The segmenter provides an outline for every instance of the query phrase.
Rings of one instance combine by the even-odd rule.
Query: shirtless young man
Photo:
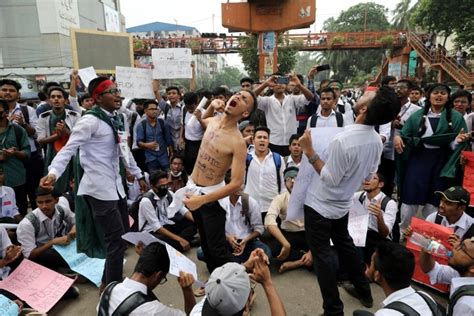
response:
[[[188,195],[183,202],[192,213],[200,235],[202,247],[205,256],[208,269],[211,273],[215,268],[233,260],[233,256],[227,247],[225,235],[225,225],[226,213],[223,207],[219,204],[219,200],[239,190],[243,184],[247,151],[245,142],[238,128],[238,122],[243,118],[248,118],[256,107],[256,98],[251,92],[242,91],[233,95],[225,106],[224,116],[205,118],[212,115],[215,109],[224,106],[224,102],[216,99],[212,101],[202,120],[206,128],[198,155],[188,186],[194,184],[199,188],[198,195]],[[224,177],[229,168],[231,171],[231,180],[229,184],[224,185]]]

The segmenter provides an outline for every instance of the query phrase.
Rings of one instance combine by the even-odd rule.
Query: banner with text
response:
[[[147,69],[116,66],[116,82],[117,86],[121,91],[121,96],[125,98],[133,99],[133,98],[156,99],[153,92],[152,79],[152,69]]]
[[[192,70],[191,66],[192,58],[192,53],[191,49],[183,48],[167,48],[163,49],[152,49],[152,59],[154,68],[153,71],[153,79],[188,79],[192,78]]]

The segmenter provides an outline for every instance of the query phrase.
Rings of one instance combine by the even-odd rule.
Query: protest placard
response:
[[[197,268],[195,263],[188,258],[183,254],[168,244],[164,242],[170,261],[170,266],[169,273],[179,277],[179,273],[180,271],[192,274],[194,278],[196,286],[201,286],[199,287],[205,286],[203,282],[198,280],[197,273]]]
[[[349,212],[348,225],[348,229],[349,233],[353,240],[355,246],[360,247],[365,247],[368,228],[369,215],[368,210],[363,207],[358,198],[354,198],[351,208]]]
[[[294,186],[290,196],[286,221],[300,219],[304,219],[304,202],[309,188],[311,187],[311,191],[317,190],[320,184],[320,180],[319,176],[314,169],[309,163],[307,158],[303,155],[302,160]],[[334,138],[334,137],[345,129],[343,128],[323,127],[325,128],[312,128],[311,131],[313,146],[315,150],[323,160],[327,159],[328,155],[327,149],[330,143]]]
[[[9,299],[3,295],[0,294],[0,315],[5,316],[18,316],[19,314],[19,306],[14,302]]]
[[[116,66],[116,82],[117,86],[121,91],[121,96],[130,99],[135,98],[154,99],[155,97],[153,92],[152,81],[152,69],[147,69]]]
[[[54,249],[58,252],[69,265],[70,269],[80,274],[88,279],[98,287],[100,286],[102,276],[104,269],[105,259],[91,258],[83,253],[77,253],[77,245],[76,240],[72,240],[69,245],[63,246],[53,245]]]
[[[89,83],[95,78],[97,77],[96,71],[95,70],[93,66],[91,66],[86,68],[80,69],[78,70],[78,74],[81,80],[85,87],[88,87]]]
[[[192,57],[192,53],[191,49],[183,48],[167,48],[163,49],[152,49],[152,58],[154,67],[153,72],[153,79],[188,79],[192,78],[192,70],[191,65]]]
[[[453,229],[449,228],[417,218],[413,217],[411,223],[411,227],[413,231],[440,241],[446,248],[452,248],[448,241],[448,237],[453,233]],[[442,284],[437,284],[431,285],[428,275],[423,272],[419,264],[420,247],[410,242],[408,238],[406,246],[414,255],[416,264],[413,276],[413,280],[440,291],[446,293],[448,292],[448,285]],[[448,259],[446,258],[433,255],[434,260],[441,264],[447,265]]]
[[[46,313],[53,307],[66,292],[73,283],[74,279],[66,277],[58,273],[33,262],[25,258],[21,263],[7,278],[0,282],[0,288],[12,293],[29,304],[33,308],[41,312]]]

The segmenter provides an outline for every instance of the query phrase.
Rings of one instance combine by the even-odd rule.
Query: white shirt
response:
[[[146,295],[148,293],[146,285],[142,283],[132,280],[126,277],[123,282],[118,284],[113,288],[109,301],[109,307],[108,314],[111,316],[118,306],[130,295],[136,292],[141,292]],[[163,304],[157,300],[148,302],[141,305],[131,312],[129,315],[134,316],[144,316],[142,315],[151,316],[157,316],[161,315],[172,316],[184,316],[186,315],[183,311],[169,307]],[[96,309],[99,310],[99,304]]]
[[[261,212],[267,212],[271,202],[275,196],[284,191],[286,191],[283,174],[285,167],[285,165],[282,157],[281,167],[279,171],[281,182],[281,192],[278,192],[278,182],[276,172],[276,166],[273,158],[273,154],[269,149],[269,152],[262,162],[253,151],[251,154],[253,158],[249,165],[246,177],[247,177],[247,183],[246,181],[245,191],[259,203]]]
[[[204,131],[201,125],[197,119],[195,118],[191,120],[193,116],[193,114],[186,111],[185,118],[185,122],[184,135],[185,139],[192,141],[198,141],[202,140],[204,132]]]
[[[196,303],[191,312],[189,315],[190,316],[201,316],[202,314],[203,305],[204,305],[206,298],[206,296],[204,296],[204,297],[200,302]]]
[[[30,126],[36,129],[37,127],[38,118],[36,112],[32,107],[27,105],[26,107],[27,107],[29,118],[29,122]],[[36,152],[37,150],[34,137],[28,135],[28,140],[30,144],[31,149],[31,153]],[[11,116],[15,114],[21,114],[23,117],[21,110],[21,104],[17,103],[14,109],[10,112],[9,116]]]
[[[390,199],[385,208],[385,210],[382,210],[383,214],[384,223],[388,227],[390,235],[396,219],[396,215],[398,211],[397,203],[394,200]],[[377,217],[374,215],[369,213],[369,219],[368,228],[373,231],[378,232]],[[368,195],[365,191],[364,194],[365,196],[362,204],[364,208],[368,210],[368,207],[371,202],[368,197]],[[373,198],[378,202],[376,203],[381,203],[386,196],[382,191]],[[363,192],[359,191],[354,194],[354,198],[358,200]]]
[[[288,142],[291,136],[297,132],[298,123],[296,117],[296,110],[305,106],[310,103],[303,94],[298,95],[285,95],[282,103],[272,95],[268,97],[258,97],[258,108],[264,111],[268,128],[272,131],[270,135],[270,143],[275,145],[284,146],[288,145]]]
[[[431,284],[435,284],[439,283],[444,284],[450,284],[452,280],[452,279],[461,277],[458,271],[447,265],[442,265],[437,262],[435,262],[435,264],[432,270],[427,273],[429,277],[430,281]]]
[[[343,105],[344,107],[345,113],[343,113],[344,119],[344,121],[346,125],[350,125],[354,123],[354,115],[351,104],[345,100],[341,95],[337,103],[337,105]],[[335,108],[338,109],[338,107]]]
[[[0,227],[0,248],[1,258],[5,258],[6,253],[6,249],[11,245],[12,245],[11,241],[5,228],[1,226]],[[0,268],[0,279],[5,279],[9,274],[11,270],[11,268],[7,266]]]
[[[113,201],[126,197],[119,171],[119,159],[121,155],[119,147],[115,140],[113,130],[107,123],[92,115],[85,115],[79,119],[74,127],[67,143],[55,157],[49,167],[49,173],[55,175],[57,179],[61,176],[70,160],[76,153],[79,148],[81,166],[85,170],[78,190],[78,195],[88,195],[100,200]],[[142,177],[141,171],[137,166],[135,161],[130,151],[128,151],[128,155],[130,163],[126,166],[130,173],[138,179]]]
[[[465,120],[467,127],[468,132],[472,132],[473,130],[474,116],[474,112],[467,114],[467,116],[465,116]],[[474,141],[472,144],[472,149],[474,152]]]
[[[295,163],[291,155],[289,155],[288,157],[287,155],[286,164],[286,168],[291,167],[295,167],[299,168],[302,162],[302,158],[299,163]]]
[[[337,124],[336,113],[333,109],[330,114],[330,115],[326,117],[322,115],[321,114],[320,107],[319,107],[317,112],[313,115],[317,115],[316,126],[314,127],[339,127]],[[311,128],[311,121],[312,117],[311,115],[308,119],[307,124],[307,128]],[[346,123],[344,115],[343,116],[343,126],[350,125]]]
[[[51,114],[52,110],[48,110],[50,111],[43,112],[40,116],[38,120],[36,132],[37,132],[38,140],[51,136],[50,129],[50,124]],[[65,118],[64,122],[71,131],[81,115],[73,111],[65,109],[66,115],[65,113]]]
[[[391,303],[397,301],[403,302],[408,305],[416,311],[421,315],[426,316],[433,315],[429,307],[429,306],[423,298],[418,294],[415,291],[410,285],[409,287],[399,290],[391,294],[382,302],[382,306],[386,306]],[[398,316],[403,314],[395,310],[382,308],[375,313],[375,316]],[[432,297],[424,292],[422,293],[431,298]]]
[[[0,209],[0,217],[13,217],[19,214],[18,208],[16,202],[15,194],[14,190],[10,187],[6,186],[0,186],[0,202],[1,200]]]
[[[139,222],[138,225],[140,231],[151,232],[155,232],[165,225],[171,225],[176,224],[168,218],[167,211],[169,204],[167,196],[160,198],[151,188],[148,192],[153,193],[154,199],[156,202],[156,209],[153,205],[149,198],[142,198],[139,204],[139,209],[138,218]],[[183,216],[188,210],[184,207],[178,212]],[[173,198],[175,193],[168,191]]]
[[[383,146],[380,137],[375,131],[373,126],[358,124],[354,124],[345,127],[343,132],[335,136],[334,140],[329,144],[328,151],[328,157],[325,161],[325,164],[320,173],[319,182],[317,176],[313,178],[306,195],[305,204],[316,210],[319,214],[326,218],[337,219],[346,215],[351,207],[353,195],[360,186],[362,182],[370,176],[376,173],[379,163]]]
[[[33,225],[28,218],[24,218],[19,224],[17,230],[17,237],[18,241],[22,246],[22,251],[25,258],[28,258],[33,250],[38,247],[57,237],[66,235],[75,223],[75,216],[70,209],[66,198],[60,196],[58,204],[64,209],[64,217],[63,222],[60,222],[60,214],[56,206],[56,211],[51,219],[48,217],[38,208],[32,211],[38,219],[40,229],[37,235],[35,237],[35,230]]]
[[[467,295],[458,299],[454,307],[453,311],[453,315],[474,315],[474,297]],[[460,287],[464,285],[474,285],[474,277],[462,277],[458,278],[454,278],[451,280],[450,293],[450,299],[456,290]]]
[[[242,199],[243,198],[239,197],[235,205],[236,206],[232,205],[231,201],[229,196],[225,198],[227,200],[228,206],[226,209],[226,218],[225,229],[226,235],[231,235],[235,236],[239,239],[244,239],[253,232],[256,231],[261,235],[263,234],[264,230],[261,214],[260,207],[257,201],[253,198],[249,196],[249,205],[250,225],[247,225],[245,216],[243,216],[242,211]]]
[[[461,238],[462,238],[474,222],[474,219],[470,216],[464,212],[463,213],[462,215],[456,223],[452,224],[450,224],[444,216],[442,216],[442,220],[440,225],[445,227],[452,228],[453,228],[454,233]],[[427,216],[426,221],[433,223],[435,223],[437,212],[435,212]]]

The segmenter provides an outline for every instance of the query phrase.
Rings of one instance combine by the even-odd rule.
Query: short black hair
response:
[[[180,159],[184,164],[184,158],[183,156],[178,154],[174,154],[171,158],[170,160],[171,164],[175,159]]]
[[[196,91],[197,96],[198,94],[199,99],[202,99],[202,97],[206,97],[208,100],[212,98],[212,93],[207,89],[201,88]]]
[[[381,182],[385,183],[385,177],[383,173],[379,170],[378,169],[377,174],[376,172],[378,179],[379,177],[379,182]]]
[[[89,93],[85,93],[81,95],[78,100],[80,105],[82,105],[83,102],[87,99],[91,98],[91,95]]]
[[[178,95],[181,95],[180,89],[176,86],[170,86],[165,89],[166,93],[167,93],[172,90],[176,90]]]
[[[401,105],[400,100],[397,95],[393,89],[387,86],[382,86],[376,93],[375,97],[373,98],[368,106],[364,123],[366,125],[382,125],[394,120],[400,111]]]
[[[38,91],[38,95],[37,93],[39,99],[41,100],[39,101],[46,101],[47,99],[47,97],[45,93],[41,91],[39,93]]]
[[[389,75],[385,76],[381,79],[381,86],[389,85],[387,84],[392,81],[397,81],[396,77]]]
[[[303,75],[299,74],[297,74],[297,76],[299,80],[301,83],[302,84],[304,85],[304,79]]]
[[[104,81],[108,80],[108,78],[106,77],[97,77],[90,81],[90,82],[88,86],[88,93],[92,96],[95,89]]]
[[[54,189],[49,189],[41,187],[37,187],[39,188],[36,191],[36,197],[40,196],[44,196],[51,195],[56,198],[61,196],[61,194],[57,191]]]
[[[269,137],[270,135],[270,129],[268,127],[264,126],[259,126],[255,128],[254,134],[255,136],[258,131],[263,131],[267,133]]]
[[[252,85],[254,84],[254,80],[249,77],[245,77],[240,80],[240,85],[242,85],[242,83],[247,82],[248,82]]]
[[[468,99],[469,105],[469,107],[472,101],[472,96],[470,92],[466,90],[460,89],[459,89],[451,95],[451,99],[454,103],[454,100],[461,97],[465,97]]]
[[[3,110],[4,112],[8,114],[9,112],[9,107],[8,102],[2,99],[0,99],[0,106]]]
[[[49,94],[47,93],[49,89],[50,88],[54,86],[59,86],[61,85],[57,82],[50,81],[50,82],[45,83],[45,85],[44,85],[42,90],[45,95]]]
[[[62,87],[58,86],[53,86],[48,89],[47,94],[48,98],[50,98],[52,92],[55,91],[60,91],[62,94],[64,99],[68,98],[67,97],[67,94],[65,90]]]
[[[170,260],[165,246],[158,242],[154,242],[145,247],[139,258],[134,270],[135,273],[139,273],[147,277],[151,276],[157,272],[162,272],[167,275],[170,265]]]
[[[156,100],[152,99],[148,99],[144,101],[143,104],[143,108],[146,109],[147,109],[150,104],[154,104],[157,105],[158,108],[158,102]]]
[[[187,106],[189,106],[197,104],[198,100],[198,95],[194,92],[186,92],[183,97],[184,104]]]
[[[327,87],[323,89],[320,91],[320,95],[321,97],[322,93],[332,93],[334,99],[336,99],[336,95],[335,91],[331,88],[329,87]]]
[[[414,85],[412,81],[407,79],[401,79],[396,82],[398,83],[404,83],[406,84],[408,89],[411,90],[413,89]]]
[[[168,173],[164,171],[160,170],[159,170],[151,174],[151,175],[149,179],[151,185],[156,185],[159,181],[159,180],[164,178],[168,178]]]
[[[229,90],[224,87],[217,87],[213,89],[212,94],[214,97],[217,96],[221,95],[226,96],[228,92],[227,91]]]
[[[400,290],[409,286],[415,269],[415,257],[407,248],[397,243],[389,241],[384,241],[379,244],[376,251],[374,259],[375,261],[375,268],[382,276],[392,290]]]
[[[258,99],[255,93],[251,90],[242,90],[240,91],[244,91],[250,94],[254,101],[252,110],[250,111],[248,117],[245,119],[250,119],[256,111],[258,107]]]
[[[418,91],[421,93],[419,94],[423,94],[423,90],[419,86],[414,84],[412,88],[411,87],[411,91]]]
[[[22,87],[20,83],[14,80],[10,79],[4,79],[0,80],[0,87],[4,86],[5,85],[10,85],[14,87],[17,91],[17,92],[21,90]]]
[[[299,134],[292,134],[289,139],[289,145],[291,145],[292,141],[295,140],[300,140],[298,139],[302,136]]]

